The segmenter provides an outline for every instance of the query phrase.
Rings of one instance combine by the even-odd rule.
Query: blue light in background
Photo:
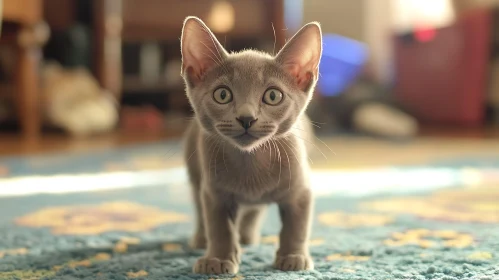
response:
[[[362,70],[368,58],[368,51],[366,46],[359,42],[339,35],[331,34],[323,34],[323,52],[320,64],[320,74],[318,84],[318,88],[321,94],[328,96],[336,96],[342,92],[352,83]]]

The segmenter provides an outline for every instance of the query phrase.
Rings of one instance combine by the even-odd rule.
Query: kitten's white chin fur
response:
[[[246,134],[242,135],[229,138],[231,143],[238,149],[244,152],[251,152],[261,146],[266,142],[268,137],[264,137],[262,138],[254,136],[250,134]]]

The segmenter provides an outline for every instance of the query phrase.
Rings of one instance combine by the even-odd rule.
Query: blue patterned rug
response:
[[[316,269],[310,272],[284,273],[271,269],[280,224],[276,209],[272,208],[263,227],[261,246],[244,248],[240,274],[224,276],[199,276],[191,273],[191,266],[204,252],[189,249],[187,241],[193,228],[193,211],[185,175],[180,158],[179,145],[175,143],[159,143],[150,145],[71,155],[49,155],[37,157],[0,159],[0,279],[291,279],[448,279],[499,279],[499,154],[476,152],[460,158],[458,151],[452,156],[429,159],[426,163],[339,170],[316,167],[312,176],[317,197],[313,233],[309,242]]]

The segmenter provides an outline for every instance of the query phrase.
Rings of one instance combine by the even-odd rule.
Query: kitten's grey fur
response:
[[[197,273],[212,274],[237,273],[240,260],[240,244],[255,244],[259,242],[260,222],[267,203],[278,203],[282,224],[279,247],[274,265],[278,269],[287,271],[313,269],[313,264],[307,247],[313,202],[309,182],[309,170],[307,146],[312,140],[312,129],[304,112],[312,96],[318,74],[318,65],[322,50],[321,31],[317,23],[308,23],[291,39],[275,57],[265,53],[250,50],[228,54],[205,24],[199,18],[189,17],[185,20],[182,35],[182,75],[185,81],[187,95],[196,116],[187,132],[185,156],[197,211],[197,228],[190,245],[196,248],[207,248],[205,256],[199,259],[192,269]],[[280,92],[283,97],[279,103]]]

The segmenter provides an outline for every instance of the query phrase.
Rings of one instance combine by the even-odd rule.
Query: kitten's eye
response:
[[[264,94],[263,98],[263,102],[269,105],[270,105],[274,106],[279,104],[282,100],[283,99],[283,95],[281,91],[277,90],[278,89],[270,88],[272,89],[268,89]]]
[[[232,95],[231,91],[227,88],[223,87],[216,89],[213,94],[213,97],[216,102],[222,104],[226,104],[232,101],[233,98]]]

